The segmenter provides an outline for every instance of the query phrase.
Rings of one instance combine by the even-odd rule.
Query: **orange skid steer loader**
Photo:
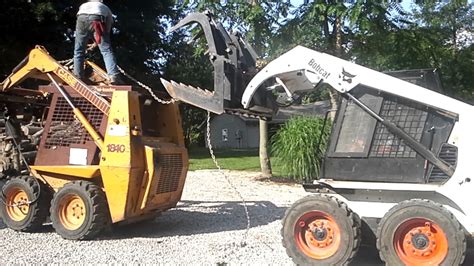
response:
[[[35,232],[50,217],[53,227],[63,238],[77,240],[93,238],[113,223],[124,222],[128,223],[151,217],[175,206],[181,197],[188,166],[187,152],[184,145],[179,109],[174,102],[158,103],[145,93],[132,90],[130,86],[87,85],[76,77],[63,65],[52,58],[44,48],[37,46],[13,71],[0,85],[0,104],[8,110],[3,117],[4,143],[11,142],[13,152],[7,153],[3,148],[2,175],[8,179],[1,192],[0,216],[9,228],[19,231]],[[28,77],[48,81],[51,85],[30,89],[15,87]],[[104,81],[105,72],[92,63],[88,62],[96,81]],[[25,134],[25,129],[39,129],[35,134]],[[27,146],[34,146],[26,153]],[[25,111],[25,106],[29,106],[30,111]]]

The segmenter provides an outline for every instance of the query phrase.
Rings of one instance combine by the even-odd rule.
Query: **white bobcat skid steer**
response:
[[[335,119],[319,179],[304,184],[304,188],[314,194],[297,201],[286,213],[283,223],[282,234],[283,242],[288,254],[297,264],[340,265],[349,263],[357,252],[362,239],[374,234],[381,259],[389,265],[459,265],[464,261],[466,250],[466,238],[474,233],[474,195],[472,153],[474,146],[473,106],[438,93],[433,86],[436,82],[427,78],[429,72],[418,71],[417,81],[424,80],[429,89],[414,84],[299,45],[271,62],[254,76],[245,88],[232,87],[240,102],[240,106],[231,98],[232,108],[258,115],[262,114],[251,110],[274,110],[274,101],[261,98],[269,98],[271,89],[282,90],[291,99],[301,92],[320,89],[324,83],[340,93],[342,100]],[[192,87],[164,81],[166,88],[175,97],[181,99],[177,91],[186,91],[187,95],[198,94]],[[215,106],[208,108],[202,101],[194,102],[191,96],[183,101],[211,111],[217,110]],[[226,87],[216,79],[214,95]],[[362,236],[362,227],[371,229]],[[220,110],[226,109],[226,104],[221,101]]]

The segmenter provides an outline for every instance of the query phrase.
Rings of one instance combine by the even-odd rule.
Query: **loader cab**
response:
[[[335,180],[410,183],[440,183],[448,179],[447,175],[432,165],[411,148],[401,139],[393,134],[383,125],[348,98],[343,98],[336,116],[322,169],[321,177]],[[392,121],[417,141],[437,155],[450,165],[455,166],[457,157],[457,148],[447,143],[457,117],[455,115],[443,112],[407,99],[384,93],[368,87],[358,86],[352,90],[353,95],[384,119]],[[399,78],[436,91],[442,91],[436,72],[425,70],[411,70],[388,73]]]

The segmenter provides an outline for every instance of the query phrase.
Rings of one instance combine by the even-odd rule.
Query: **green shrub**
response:
[[[325,151],[331,126],[328,122],[322,132],[324,120],[320,118],[312,117],[296,117],[289,120],[272,138],[272,155],[276,163],[279,164],[284,174],[297,181],[301,181],[308,177],[313,179],[318,177],[322,158]],[[320,140],[319,150],[317,147]],[[321,139],[321,132],[323,135]]]

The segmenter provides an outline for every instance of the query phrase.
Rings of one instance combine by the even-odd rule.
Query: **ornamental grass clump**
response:
[[[290,119],[272,138],[272,155],[276,164],[280,164],[283,174],[296,181],[301,181],[307,178],[313,179],[318,177],[322,158],[325,151],[331,126],[328,122],[322,132],[324,120],[320,118],[312,117],[296,117]]]

